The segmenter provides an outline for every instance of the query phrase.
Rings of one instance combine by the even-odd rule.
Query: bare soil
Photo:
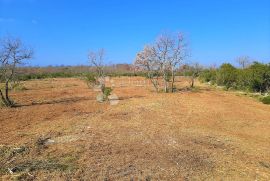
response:
[[[150,86],[140,86],[148,83],[142,78],[135,77],[129,78],[115,78],[109,82],[115,86],[113,93],[120,98],[119,104],[112,106],[107,102],[98,103],[95,98],[98,93],[88,88],[84,81],[76,78],[35,80],[23,82],[24,89],[13,92],[12,97],[20,106],[10,109],[0,107],[0,180],[126,180],[270,180],[270,106],[263,104],[252,98],[237,95],[236,93],[219,90],[197,83],[197,89],[191,91],[185,88],[188,84],[187,80],[180,78],[177,83],[178,87],[183,89],[175,93],[154,93]]]

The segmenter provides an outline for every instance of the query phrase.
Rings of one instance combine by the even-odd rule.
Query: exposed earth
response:
[[[155,93],[143,78],[133,77],[124,77],[111,79],[109,84],[114,84],[113,94],[117,95],[120,99],[118,104],[111,106],[109,102],[99,103],[95,100],[98,92],[88,88],[84,80],[77,78],[64,78],[26,81],[22,83],[23,88],[12,93],[11,97],[22,106],[11,109],[0,107],[0,180],[10,180],[14,179],[23,180],[270,180],[270,106],[261,103],[253,98],[238,95],[234,92],[219,90],[196,82],[197,89],[192,90],[184,89],[188,84],[187,80],[180,78],[177,83],[178,88],[184,88],[175,93]]]

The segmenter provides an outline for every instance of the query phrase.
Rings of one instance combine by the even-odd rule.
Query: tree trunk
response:
[[[193,73],[191,83],[191,88],[195,87],[194,86],[194,81],[195,77]]]
[[[195,87],[194,86],[194,78],[192,76],[191,88]]]
[[[158,78],[158,76],[156,81],[153,75],[150,74],[152,73],[148,73],[148,77],[153,85],[157,93],[158,92],[159,92]]]
[[[166,76],[165,74],[163,80],[164,78],[164,92],[167,93],[168,92],[167,83]]]
[[[175,79],[174,70],[172,66],[172,70],[171,74],[172,72],[172,77],[171,90],[172,94],[174,91],[174,83]]]
[[[4,96],[1,90],[0,89],[0,94],[2,101],[4,104],[4,105],[8,107],[9,105]]]
[[[9,86],[8,88],[9,83],[10,82],[6,81],[5,86],[5,97],[6,101],[8,104],[8,106],[12,106],[12,103],[9,98]]]
[[[153,80],[154,81],[153,84],[155,88],[156,92],[159,92],[158,83],[157,81]]]

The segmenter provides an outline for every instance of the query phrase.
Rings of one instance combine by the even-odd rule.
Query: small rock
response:
[[[96,100],[101,103],[105,101],[105,97],[103,93],[101,93],[97,95]]]
[[[111,94],[113,95],[109,95],[108,98],[110,102],[110,105],[117,105],[119,102],[119,97],[115,94]]]
[[[15,173],[13,171],[13,169],[8,168],[9,173],[11,174]]]
[[[48,145],[54,144],[56,142],[54,140],[50,139],[48,139],[45,144]]]

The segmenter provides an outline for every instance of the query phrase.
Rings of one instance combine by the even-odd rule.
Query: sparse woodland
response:
[[[0,0],[0,181],[241,181],[270,181],[270,0],[173,0],[169,1],[139,0],[80,0],[76,1],[42,0]]]
[[[105,63],[105,50],[101,49],[95,52],[91,51],[88,55],[90,66],[64,67],[47,67],[43,68],[31,67],[21,67],[25,62],[33,57],[33,50],[24,46],[20,39],[8,38],[1,39],[0,60],[1,60],[0,73],[1,88],[0,90],[1,102],[4,106],[11,107],[15,106],[15,101],[10,98],[9,93],[14,87],[18,85],[20,80],[37,79],[59,77],[86,77],[87,86],[92,87],[99,86],[103,94],[101,99],[105,100],[112,93],[112,88],[105,85],[105,76],[143,76],[150,80],[156,92],[173,92],[177,90],[175,86],[175,76],[185,76],[190,78],[190,88],[194,88],[196,79],[208,83],[212,85],[223,86],[227,89],[232,89],[265,94],[269,93],[270,87],[270,64],[265,64],[253,61],[247,56],[238,57],[235,62],[239,64],[238,68],[226,62],[219,67],[208,68],[202,66],[198,63],[193,63],[187,64],[186,60],[190,54],[188,50],[188,45],[182,33],[178,33],[172,34],[166,33],[158,36],[154,43],[146,45],[142,51],[137,54],[133,65],[109,65]]]
[[[218,178],[230,177],[234,180],[245,178],[270,178],[269,165],[269,131],[269,111],[270,97],[270,65],[252,61],[247,57],[236,58],[237,67],[225,62],[219,67],[204,67],[197,62],[187,63],[190,52],[183,34],[162,34],[151,44],[146,45],[135,57],[134,64],[109,65],[104,49],[88,52],[88,65],[83,66],[35,67],[22,66],[33,57],[33,50],[27,47],[18,39],[5,39],[0,44],[0,95],[1,99],[0,118],[0,180],[37,180],[41,178],[52,178],[58,180],[123,180],[137,179],[142,180],[165,180],[203,178],[212,178],[214,173]],[[18,91],[14,88],[22,83],[26,88]],[[247,94],[240,98],[235,91],[241,91]],[[248,94],[256,95],[257,100],[246,98]],[[261,171],[254,174],[253,170]]]

